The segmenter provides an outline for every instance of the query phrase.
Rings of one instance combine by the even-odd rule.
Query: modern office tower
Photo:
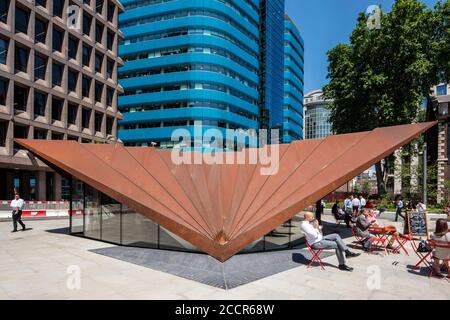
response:
[[[15,138],[66,140],[73,140],[86,143],[103,143],[116,141],[117,121],[121,116],[117,108],[117,96],[121,90],[117,80],[117,67],[122,63],[117,54],[117,45],[122,35],[118,30],[118,15],[123,9],[122,5],[116,0],[0,0],[0,199],[12,199],[14,191],[19,191],[25,200],[60,200],[66,198],[69,192],[67,182],[41,162],[31,158],[14,143]],[[78,18],[79,24],[73,24],[72,17]],[[68,16],[69,5],[72,10]]]
[[[181,128],[189,130],[193,136],[194,121],[201,120],[205,129],[211,128],[226,129],[258,129],[259,106],[259,88],[260,29],[259,0],[206,0],[202,1],[186,0],[152,1],[142,0],[123,0],[125,11],[120,17],[120,28],[126,36],[118,51],[125,64],[119,71],[120,83],[124,89],[124,95],[119,98],[119,107],[125,118],[120,122],[119,137],[127,146],[138,146],[157,145],[163,148],[172,148],[171,138],[173,130]]]
[[[262,0],[260,3],[260,96],[260,128],[267,129],[283,129],[283,101],[284,89],[283,85],[284,81],[284,38],[285,24],[284,20],[285,0]]]
[[[284,103],[283,142],[289,143],[295,140],[303,140],[303,135],[304,122],[303,115],[304,61],[304,42],[298,29],[291,19],[286,14],[285,18],[284,71]]]
[[[329,100],[325,100],[323,97],[323,90],[315,90],[305,95],[304,99],[305,121],[305,139],[319,139],[324,138],[332,134],[332,126],[330,120],[330,110],[326,107],[332,102]]]
[[[202,1],[186,0],[152,1],[140,0],[123,0],[125,12],[120,15],[119,25],[125,36],[118,52],[126,64],[119,69],[119,78],[125,92],[119,99],[119,109],[125,115],[119,126],[119,137],[127,146],[142,146],[155,145],[165,148],[173,148],[172,133],[177,129],[186,129],[194,136],[194,121],[202,121],[204,130],[211,128],[219,129],[252,130],[277,128],[283,130],[284,62],[284,0],[206,0]]]

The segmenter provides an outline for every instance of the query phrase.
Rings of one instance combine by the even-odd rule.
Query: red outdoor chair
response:
[[[320,256],[324,250],[325,249],[320,249],[316,250],[311,247],[308,242],[307,240],[306,243],[306,244],[312,256],[311,260],[308,266],[307,265],[307,269],[311,268],[314,263],[317,262],[318,262],[322,270],[325,270],[324,265],[321,259],[320,260]]]
[[[413,238],[411,234],[407,234],[409,235],[401,235],[397,237],[396,238],[396,242],[399,244],[397,245],[399,246],[395,247],[394,252],[396,252],[400,253],[402,249],[409,257],[409,253],[405,245],[409,242],[411,243],[413,240]]]
[[[430,246],[433,250],[423,259],[426,259],[426,257],[430,257],[431,259],[428,266],[429,266],[430,272],[429,276],[431,277],[433,273],[433,262],[434,250],[436,250],[438,248],[446,249],[450,249],[450,242],[444,241],[432,240],[428,240],[429,247]],[[446,259],[445,262],[448,262],[450,259]]]

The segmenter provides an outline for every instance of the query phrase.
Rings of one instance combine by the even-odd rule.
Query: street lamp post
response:
[[[426,206],[428,205],[427,192],[427,143],[425,143],[423,147],[423,163],[422,167],[423,171],[422,173],[423,189],[422,187],[423,193],[422,191],[423,202],[425,205]]]

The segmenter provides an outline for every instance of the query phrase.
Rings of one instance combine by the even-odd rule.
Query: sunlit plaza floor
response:
[[[228,290],[221,289],[135,264],[98,254],[91,250],[113,247],[112,245],[68,235],[61,232],[68,226],[68,220],[48,220],[44,221],[27,221],[27,228],[33,229],[25,232],[11,233],[11,222],[0,222],[0,299],[246,299],[427,299],[450,299],[450,281],[430,278],[425,270],[417,274],[407,267],[416,264],[418,258],[409,247],[410,255],[372,255],[364,254],[347,262],[355,269],[353,273],[344,273],[335,268],[337,261],[334,254],[324,259],[327,264],[324,272],[318,267],[307,269],[305,264],[300,262],[292,269]],[[335,230],[347,237],[348,231],[342,227]],[[79,269],[81,282],[73,281]],[[349,245],[355,240],[349,235],[345,240]],[[329,216],[325,219],[334,224]]]

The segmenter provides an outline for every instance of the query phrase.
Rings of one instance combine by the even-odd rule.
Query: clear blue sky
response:
[[[305,41],[305,94],[313,90],[320,88],[327,83],[327,57],[326,52],[335,46],[339,43],[348,43],[349,36],[355,25],[359,12],[365,12],[370,5],[376,4],[380,5],[384,11],[390,11],[395,0],[286,0],[286,11],[289,15],[296,23],[300,30]],[[426,4],[432,7],[437,3],[437,0],[421,0]]]

